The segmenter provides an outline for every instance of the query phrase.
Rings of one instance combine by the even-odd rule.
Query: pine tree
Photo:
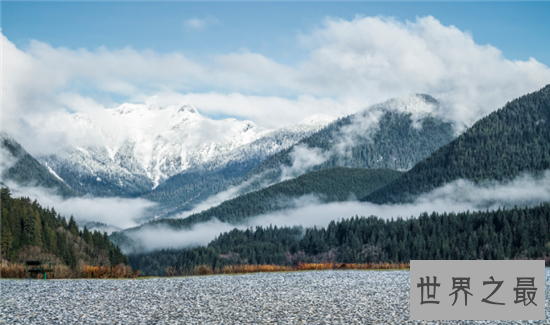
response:
[[[31,208],[23,208],[23,217],[22,221],[23,221],[21,236],[21,247],[32,245],[34,244],[34,240],[36,228],[36,223],[35,216]]]
[[[88,230],[86,226],[85,225],[83,232],[83,238],[86,242],[87,243],[92,246],[94,245],[93,240],[92,233]]]
[[[58,255],[62,260],[63,262],[67,264],[70,260],[69,255],[69,249],[67,243],[66,235],[62,233],[57,233],[57,246],[59,251],[59,255]]]
[[[69,231],[75,236],[79,236],[79,231],[78,226],[73,216],[74,215],[71,215],[70,220],[68,226]]]

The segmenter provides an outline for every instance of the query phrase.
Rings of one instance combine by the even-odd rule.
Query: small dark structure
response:
[[[27,272],[31,274],[31,278],[32,278],[32,274],[42,273],[44,276],[45,281],[47,278],[47,272],[52,272],[52,263],[50,262],[44,262],[33,260],[27,260],[26,263]],[[46,269],[46,266],[50,266],[48,267]]]

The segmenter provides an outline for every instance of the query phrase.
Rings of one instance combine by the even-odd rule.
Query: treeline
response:
[[[421,128],[414,127],[411,114],[385,110],[380,119],[378,128],[369,135],[367,130],[363,136],[354,139],[354,144],[348,155],[333,155],[322,164],[312,167],[312,170],[319,170],[333,167],[384,168],[398,170],[410,169],[419,161],[427,157],[437,149],[448,143],[455,138],[452,124],[428,116],[420,120]],[[318,148],[325,152],[331,149],[344,138],[349,136],[343,131],[352,124],[355,118],[359,118],[366,112],[360,112],[355,114],[339,119],[320,131],[302,140],[295,145],[271,156],[244,177],[243,181],[250,180],[259,176],[258,180],[252,182],[251,188],[260,188],[263,182],[275,182],[279,180],[281,175],[281,166],[291,166],[292,160],[290,154],[297,145],[305,145],[310,148]],[[429,96],[424,96],[426,101],[435,103],[436,100]]]
[[[151,253],[129,254],[128,258],[133,269],[139,269],[142,275],[164,275],[168,267],[178,270],[182,273],[192,273],[197,266],[206,265],[213,269],[220,269],[227,265],[256,264],[286,265],[286,252],[291,245],[299,243],[304,231],[302,227],[258,227],[254,230],[250,229],[243,231],[236,229],[222,234],[210,243],[208,247],[200,246],[195,248],[179,250],[175,249],[166,249]]]
[[[295,266],[299,263],[407,263],[411,260],[466,260],[477,259],[492,260],[515,259],[545,259],[550,264],[550,204],[544,203],[532,208],[499,209],[495,211],[431,214],[424,213],[417,218],[389,220],[373,217],[357,217],[330,222],[327,228],[275,227],[259,227],[242,230],[235,229],[222,234],[206,246],[180,250],[164,250],[152,253],[128,255],[133,269],[139,269],[143,274],[164,275],[168,267],[185,272],[193,273],[196,266],[205,265],[214,270],[230,265],[245,265],[266,264]]]
[[[420,162],[409,171],[387,186],[367,196],[364,200],[376,203],[396,203],[412,201],[416,195],[430,191],[437,187],[458,179],[467,179],[476,182],[487,180],[510,180],[525,172],[534,174],[550,169],[550,84],[538,91],[521,97],[508,103],[502,108],[481,119],[458,138],[436,151],[428,158]]]
[[[105,266],[114,266],[122,263],[129,264],[127,257],[121,252],[120,248],[112,243],[107,234],[96,231],[90,232],[86,227],[80,230],[72,215],[68,221],[52,208],[42,208],[35,199],[32,203],[29,198],[12,198],[8,188],[1,188],[1,258],[14,263],[23,262],[28,259],[37,259],[42,260],[47,259],[55,264],[71,266],[69,267],[74,270],[81,264]]]

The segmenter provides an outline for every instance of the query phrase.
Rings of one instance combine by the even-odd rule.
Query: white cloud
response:
[[[451,120],[469,125],[484,115],[502,106],[508,101],[550,83],[550,69],[533,58],[527,61],[509,61],[494,46],[476,44],[471,35],[453,26],[446,26],[430,16],[404,23],[383,17],[357,17],[352,20],[327,18],[321,27],[308,34],[299,36],[299,41],[309,53],[308,59],[293,66],[278,62],[260,53],[252,53],[246,50],[203,58],[200,64],[179,53],[162,54],[149,50],[139,51],[129,48],[114,50],[103,48],[93,50],[56,48],[34,39],[24,52],[2,35],[3,113],[3,128],[33,153],[35,149],[59,146],[62,141],[77,141],[73,130],[66,130],[67,112],[87,110],[95,112],[118,106],[112,98],[125,98],[131,102],[143,102],[154,95],[181,96],[190,99],[199,111],[213,115],[230,115],[252,120],[262,127],[279,127],[296,123],[308,115],[319,113],[341,116],[354,113],[360,109],[392,97],[399,97],[414,93],[426,93],[443,100],[445,109],[439,113]],[[187,21],[193,28],[205,28],[213,18],[194,19]]]
[[[220,23],[219,22],[216,18],[212,17],[207,17],[202,19],[198,18],[185,19],[184,22],[184,26],[189,29],[197,30],[201,30],[205,29],[208,25],[212,25]]]
[[[323,152],[323,150],[319,148],[311,148],[304,144],[295,145],[289,155],[292,162],[291,166],[281,165],[281,177],[280,181],[282,181],[296,177],[304,173],[309,169],[314,166],[321,164],[327,160],[333,152],[327,151]]]
[[[18,160],[12,155],[10,151],[3,146],[3,144],[0,144],[0,177],[7,171],[11,168],[16,164]],[[3,134],[0,134],[0,141],[3,141]],[[0,182],[4,180],[0,178]]]
[[[379,205],[366,202],[354,202],[354,201],[324,204],[311,195],[293,201],[294,209],[280,211],[255,218],[250,221],[248,225],[267,225],[271,224],[281,226],[302,225],[308,227],[318,226],[326,227],[330,221],[355,216],[376,216],[386,219],[401,217],[405,218],[416,217],[425,212],[433,212],[444,213],[483,210],[493,210],[503,207],[510,208],[516,206],[520,207],[533,206],[550,201],[550,171],[546,171],[542,177],[536,178],[529,175],[523,175],[510,182],[500,182],[492,181],[478,184],[465,180],[458,180],[445,185],[421,196],[413,203],[407,204]]]
[[[258,125],[271,128],[286,126],[291,124],[295,124],[307,117],[319,113],[334,116],[348,115],[348,111],[355,111],[361,109],[363,106],[339,101],[331,98],[324,97],[320,98],[309,95],[301,95],[294,99],[284,98],[276,96],[265,96],[245,95],[238,93],[230,93],[226,94],[218,92],[209,92],[207,93],[188,93],[186,96],[200,111],[208,115],[230,115],[242,117],[253,121]]]
[[[222,232],[227,232],[237,227],[214,219],[210,221],[195,225],[189,229],[183,231],[179,230],[174,230],[163,225],[147,226],[135,231],[130,231],[123,233],[136,243],[138,243],[139,247],[133,247],[134,252],[144,252],[161,249],[172,248],[191,247],[201,245],[205,245],[217,236]],[[121,249],[126,253],[127,248],[123,246]],[[245,229],[244,225],[236,228]]]
[[[79,225],[88,222],[100,222],[106,224],[114,229],[119,228],[123,229],[137,226],[144,222],[147,214],[147,209],[154,207],[156,203],[140,198],[133,199],[121,198],[97,198],[85,196],[66,199],[52,193],[52,190],[38,187],[29,187],[19,186],[12,182],[6,182],[12,193],[12,197],[28,197],[33,201],[36,199],[41,206],[45,208],[55,208],[56,211],[68,219],[72,214]]]
[[[390,18],[376,17],[358,17],[351,21],[339,19],[326,19],[323,28],[301,38],[303,44],[311,49],[311,59],[301,67],[305,84],[312,92],[341,97],[364,97],[376,102],[410,93],[426,93],[442,99],[451,105],[445,113],[453,120],[470,124],[485,114],[500,107],[513,98],[537,89],[550,82],[550,69],[534,59],[527,61],[508,61],[498,49],[490,45],[479,45],[474,42],[472,36],[452,26],[444,26],[435,18],[428,16],[412,22],[402,23]]]

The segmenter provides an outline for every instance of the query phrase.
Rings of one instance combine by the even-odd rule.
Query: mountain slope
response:
[[[169,178],[154,189],[141,197],[163,204],[157,211],[157,215],[173,214],[191,209],[193,205],[213,195],[226,189],[245,175],[269,156],[292,145],[301,139],[311,134],[325,125],[326,120],[318,120],[307,124],[303,123],[269,132],[252,142],[237,148],[224,157],[225,161],[222,165],[217,160],[217,164],[211,163],[196,166]]]
[[[281,182],[260,190],[248,193],[226,201],[219,205],[182,219],[163,219],[150,222],[145,225],[165,224],[175,228],[180,228],[216,218],[221,221],[232,223],[240,223],[251,217],[257,216],[266,213],[291,207],[292,199],[296,199],[302,196],[312,194],[316,195],[324,202],[346,201],[352,197],[362,197],[382,187],[400,176],[402,172],[386,169],[366,169],[337,167],[308,173],[299,177]]]
[[[68,186],[64,181],[59,178],[30,155],[26,151],[20,144],[4,132],[0,132],[0,147],[2,151],[2,175],[0,175],[3,181],[11,180],[20,185],[27,186],[37,186],[55,190],[58,194],[64,197],[76,196],[78,193]]]
[[[9,189],[2,187],[1,192],[2,211],[1,216],[1,245],[2,259],[15,262],[27,259],[39,259],[53,262],[55,264],[65,264],[75,269],[81,264],[85,263],[89,265],[116,265],[120,263],[128,264],[128,258],[121,253],[119,246],[113,245],[106,233],[101,233],[97,231],[89,232],[87,228],[80,229],[72,216],[68,221],[56,212],[54,208],[43,208],[35,201],[31,202],[29,198],[12,198]]]
[[[463,134],[450,143],[436,151],[429,157],[419,163],[398,179],[379,190],[365,197],[364,200],[376,203],[392,203],[412,201],[416,195],[427,192],[446,183],[459,179],[467,179],[476,182],[489,179],[496,180],[510,180],[525,172],[536,172],[545,170],[550,168],[550,84],[538,91],[511,101],[503,107],[477,122]]]
[[[254,192],[248,193],[226,201],[219,205],[182,219],[162,219],[153,221],[140,226],[119,232],[115,232],[110,235],[111,240],[125,252],[138,252],[144,250],[145,244],[132,237],[132,233],[144,229],[161,225],[176,229],[186,228],[198,223],[210,220],[215,218],[221,221],[236,224],[245,222],[252,217],[282,209],[293,208],[293,199],[297,199],[305,195],[317,195],[322,202],[346,201],[353,197],[361,197],[385,185],[400,176],[402,172],[386,169],[366,169],[337,167],[308,173],[294,179],[288,180]]]
[[[200,173],[221,170],[230,164],[241,163],[246,165],[257,164],[266,157],[289,146],[325,126],[331,120],[326,118],[284,129],[279,132],[261,129],[249,121],[239,121],[232,118],[220,120],[214,120],[199,114],[191,104],[172,105],[165,107],[152,102],[141,105],[133,104],[124,104],[117,108],[105,110],[105,114],[100,118],[93,118],[81,113],[74,113],[71,126],[83,138],[78,141],[82,145],[64,148],[66,155],[48,155],[39,157],[39,162],[49,166],[72,187],[82,192],[98,196],[120,196],[133,197],[145,195],[171,177],[183,173]],[[162,195],[152,194],[149,198],[158,200]],[[184,201],[196,195],[192,193]]]
[[[455,135],[452,125],[437,118],[440,103],[429,95],[412,95],[407,97],[394,99],[373,106],[364,111],[338,120],[327,127],[270,157],[244,177],[243,181],[247,181],[252,184],[248,187],[252,190],[292,177],[296,177],[305,172],[339,166],[365,168],[387,168],[399,170],[408,170],[419,161],[427,157],[438,148],[454,139]]]

